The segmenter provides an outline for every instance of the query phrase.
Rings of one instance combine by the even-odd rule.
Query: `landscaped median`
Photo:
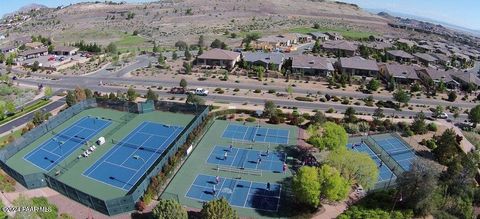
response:
[[[10,116],[5,117],[4,119],[0,121],[0,125],[2,125],[20,117],[21,117],[29,113],[46,105],[50,103],[51,101],[52,100],[48,100],[42,99],[33,104],[26,107],[22,110],[18,111],[14,114]]]

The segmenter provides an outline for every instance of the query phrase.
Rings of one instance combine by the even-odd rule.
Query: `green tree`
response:
[[[420,134],[420,135],[424,134],[428,132],[427,126],[425,122],[425,114],[422,112],[418,112],[413,122],[410,127],[412,131],[416,134]]]
[[[187,48],[184,53],[185,57],[186,60],[189,61],[192,59],[192,55],[189,50],[188,47]]]
[[[173,50],[172,54],[172,58],[173,60],[177,60],[178,59],[178,55],[175,50],[174,52]]]
[[[377,181],[379,173],[378,164],[373,161],[371,157],[367,154],[353,151],[344,149],[346,150],[336,150],[332,152],[327,156],[326,163],[338,170],[339,170],[341,175],[351,184],[357,183],[363,186],[363,188],[368,189],[373,188],[373,187]],[[342,146],[346,149],[345,145]]]
[[[263,113],[266,118],[271,118],[272,116],[276,116],[277,112],[276,104],[272,101],[270,100],[266,100],[264,104],[264,109]]]
[[[204,36],[202,35],[200,35],[198,41],[198,46],[201,47],[205,47],[205,45]]]
[[[186,42],[182,41],[178,41],[175,43],[175,47],[179,49],[177,50],[183,51],[188,48],[188,44]]]
[[[410,100],[410,95],[402,89],[398,89],[397,91],[393,93],[393,97],[395,101],[399,102],[399,104],[400,106],[400,103],[407,104]]]
[[[345,149],[348,139],[348,135],[343,127],[332,122],[327,122],[322,125],[323,126],[319,134],[309,137],[308,142],[314,146],[322,150],[324,149],[333,150],[338,150]]]
[[[203,47],[199,47],[197,54],[197,56],[199,56],[203,54]]]
[[[311,122],[315,124],[320,124],[320,125],[326,122],[327,120],[327,119],[324,113],[320,111],[318,111],[314,114],[315,115],[311,117]]]
[[[249,32],[251,33],[247,33],[245,37],[242,41],[242,43],[250,44],[252,41],[256,41],[256,40],[260,39],[261,35],[260,33],[256,32]]]
[[[316,41],[313,47],[312,48],[312,52],[315,53],[320,53],[320,52],[322,49],[320,42],[320,40],[316,40]]]
[[[69,107],[74,105],[74,103],[75,105],[77,101],[76,100],[74,92],[69,90],[68,92],[67,90],[66,101],[67,106],[69,106]]]
[[[350,189],[350,185],[348,181],[340,175],[340,172],[334,168],[326,164],[320,167],[318,171],[319,172],[318,176],[318,180],[320,183],[320,195],[321,199],[325,199],[332,202],[340,201],[346,199],[348,195]]]
[[[376,109],[375,110],[373,114],[373,117],[377,119],[380,119],[385,117],[383,110],[381,107],[379,107]]]
[[[182,78],[180,81],[179,86],[185,89],[187,87],[187,83],[186,79]]]
[[[53,91],[51,87],[50,86],[46,86],[44,89],[44,95],[48,98],[52,96],[53,95]]]
[[[4,63],[5,61],[5,54],[4,53],[0,53],[0,63]]]
[[[84,91],[86,98],[87,99],[93,98],[93,94],[92,90],[91,90],[87,88],[85,88]]]
[[[5,109],[4,105],[0,105],[0,120],[3,120],[5,117]]]
[[[294,92],[292,85],[288,85],[286,89],[286,91],[289,95],[291,98],[293,96],[293,92]]]
[[[317,208],[320,204],[320,196],[321,190],[320,192],[321,187],[319,179],[319,175],[316,167],[303,166],[299,169],[297,173],[293,178],[292,186],[294,194],[296,198],[300,203],[304,203],[313,208]]]
[[[37,71],[40,67],[40,63],[38,61],[34,61],[34,63],[33,63],[31,68],[33,72],[34,71]]]
[[[152,215],[154,219],[187,219],[188,217],[187,211],[177,202],[172,200],[164,200],[162,198],[152,211]]]
[[[20,195],[20,196],[12,202],[13,205],[17,207],[27,207],[33,206],[33,201],[25,196],[21,194]],[[32,211],[18,211],[20,212],[16,212],[15,217],[16,218],[22,219],[37,218],[36,212]]]
[[[380,82],[378,80],[374,79],[373,79],[371,80],[370,80],[366,87],[368,90],[372,91],[376,91],[378,90],[380,86]]]
[[[456,100],[457,96],[456,92],[454,91],[450,91],[448,94],[448,101],[453,102]]]
[[[445,113],[444,112],[444,108],[440,105],[437,105],[434,111],[433,112],[433,117],[437,118],[441,116],[441,114]]]
[[[155,41],[154,40],[153,45],[152,52],[155,53],[159,52],[159,49]]]
[[[49,45],[47,50],[49,54],[52,54],[54,49],[55,49],[54,45],[50,45],[50,47]]]
[[[76,102],[80,102],[86,99],[86,97],[85,90],[79,87],[76,87],[74,91],[75,95]]]
[[[438,178],[440,171],[434,162],[423,159],[417,159],[412,164],[410,170],[405,172],[397,178],[397,186],[401,196],[403,203],[420,215],[428,215],[434,208],[434,197],[438,184]]]
[[[454,161],[455,159],[459,154],[458,155],[459,149],[459,143],[457,140],[457,136],[454,130],[452,129],[446,129],[443,134],[436,139],[436,144],[437,146],[433,151],[439,163],[442,164],[446,165]]]
[[[113,54],[117,53],[117,48],[116,44],[112,42],[113,43],[109,43],[106,48],[105,51],[107,53]]]
[[[200,213],[202,219],[237,219],[239,218],[236,211],[231,207],[226,199],[222,197],[221,199],[218,199],[210,201],[204,204]]]
[[[127,91],[127,100],[130,101],[135,101],[138,96],[138,94],[131,85]]]
[[[152,101],[158,100],[158,95],[153,91],[149,88],[146,94],[146,99],[149,100],[154,100]]]
[[[213,48],[217,48],[224,49],[226,48],[226,44],[218,39],[216,39],[211,43],[210,47]]]
[[[468,119],[474,124],[475,128],[480,121],[480,105],[478,105],[474,107],[469,111],[468,118]]]
[[[12,115],[13,114],[16,112],[15,103],[14,105],[13,101],[6,101],[5,106],[5,108],[8,114]]]
[[[189,93],[187,96],[186,103],[188,104],[199,105],[203,105],[205,104],[205,100],[202,98],[200,96]]]
[[[158,58],[158,60],[157,60],[159,64],[159,65],[163,66],[165,63],[165,59],[162,53],[160,51]]]
[[[192,70],[192,67],[190,63],[188,62],[183,62],[183,66],[185,73],[186,74],[190,74]]]
[[[344,121],[347,123],[353,123],[357,122],[358,119],[357,118],[355,114],[356,114],[356,112],[354,108],[350,107],[349,107],[345,110],[344,115]]]

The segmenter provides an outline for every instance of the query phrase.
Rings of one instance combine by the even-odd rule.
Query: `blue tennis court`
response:
[[[126,136],[126,137],[118,142],[104,155],[82,174],[87,177],[124,190],[129,191],[153,163],[176,138],[181,132],[184,127],[172,126],[150,122],[143,122]]]
[[[413,150],[402,141],[393,136],[388,138],[379,140],[375,139],[375,140],[379,146],[383,148],[393,159],[399,163],[402,168],[406,171],[410,170],[411,166],[412,163],[416,156]]]
[[[280,200],[281,188],[280,184],[270,183],[270,189],[267,188],[267,183],[233,179],[221,177],[217,185],[215,176],[201,175],[197,175],[197,176],[190,188],[187,192],[185,196],[199,201],[206,202],[223,197],[233,206],[244,208],[250,208],[267,211],[277,212]]]
[[[106,120],[94,117],[83,117],[75,123],[41,144],[36,148],[25,156],[24,159],[41,169],[48,171],[52,169],[67,157],[74,151],[79,148],[96,135],[111,124],[111,121]]]
[[[381,161],[379,157],[364,143],[358,143],[352,144],[354,143],[351,143],[347,144],[348,149],[356,151],[358,152],[367,153],[374,161],[376,163],[379,170],[379,176],[377,182],[378,183],[386,181],[389,181],[391,177],[393,181],[394,180],[396,179],[396,176],[384,163],[380,166]],[[352,145],[356,146],[352,149]]]
[[[285,154],[280,152],[270,152],[262,151],[254,150],[232,147],[232,150],[228,147],[220,146],[215,146],[207,159],[207,163],[217,165],[229,166],[242,169],[253,169],[270,171],[279,173],[283,172],[283,164],[285,160]],[[225,153],[228,155],[225,157]]]
[[[267,143],[282,144],[287,144],[289,139],[289,130],[262,127],[254,126],[248,126],[232,124],[229,124],[221,137],[228,138],[243,141],[251,141]]]

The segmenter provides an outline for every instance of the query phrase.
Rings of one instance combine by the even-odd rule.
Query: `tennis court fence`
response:
[[[262,176],[262,172],[261,170],[245,169],[236,167],[226,166],[217,165],[215,169],[215,170],[220,171],[236,173],[240,174],[249,175]]]
[[[374,153],[376,153],[379,158],[380,159],[389,167],[396,176],[400,175],[405,171],[398,162],[394,159],[370,136],[367,136],[364,140],[365,142],[370,148]]]

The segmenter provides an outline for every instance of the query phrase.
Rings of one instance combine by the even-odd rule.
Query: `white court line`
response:
[[[252,183],[250,180],[249,184],[250,182],[247,194],[244,202],[243,206],[244,208],[247,202],[248,198],[248,196],[249,196],[252,185]]]
[[[134,171],[136,171],[136,169],[131,168],[121,165],[113,163],[108,161],[104,161],[104,163],[110,164],[116,166],[127,169]]]
[[[144,147],[144,144],[153,136],[148,136],[148,138],[143,141],[142,144],[140,144],[138,148],[135,149],[135,151],[133,151],[133,153],[130,153],[120,165],[123,166],[123,164],[129,160],[130,160],[130,159],[132,155],[133,154],[134,156],[140,148]],[[126,144],[128,144],[127,142]]]

